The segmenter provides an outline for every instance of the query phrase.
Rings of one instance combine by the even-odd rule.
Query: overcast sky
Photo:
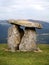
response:
[[[49,21],[49,0],[0,0],[0,19],[31,19],[40,20]]]

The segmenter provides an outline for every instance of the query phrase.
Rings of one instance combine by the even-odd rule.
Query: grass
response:
[[[49,45],[47,44],[39,44],[39,46],[42,50],[44,52],[39,53],[41,52],[36,53],[34,52],[17,52],[11,53],[13,52],[7,52],[2,49],[7,47],[7,45],[5,44],[0,44],[0,65],[49,65]]]

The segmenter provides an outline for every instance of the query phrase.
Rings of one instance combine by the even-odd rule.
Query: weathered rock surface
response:
[[[27,20],[8,20],[9,23],[11,23],[23,26],[27,27],[31,27],[42,28],[42,25],[40,23],[36,22],[31,22]]]
[[[11,24],[13,24],[12,27],[9,28],[8,33],[8,46],[11,51],[14,52],[19,49],[21,51],[36,51],[34,52],[39,51],[41,50],[38,48],[37,47],[36,40],[37,36],[36,38],[36,32],[35,28],[42,28],[42,25],[39,23],[35,22],[31,22],[27,20],[9,20],[7,21]],[[21,28],[20,30],[20,26],[25,26],[25,30],[23,31]]]
[[[19,50],[22,51],[32,51],[37,49],[36,40],[36,33],[35,28],[26,28],[24,33],[24,37],[23,35],[21,42],[19,46]]]
[[[14,52],[17,50],[18,50],[18,49],[20,42],[21,38],[20,40],[21,35],[20,37],[19,27],[16,25],[12,25],[8,30],[8,46],[11,51]]]

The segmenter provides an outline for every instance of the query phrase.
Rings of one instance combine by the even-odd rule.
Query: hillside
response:
[[[10,26],[11,25],[7,23],[7,20],[3,20],[3,22],[1,19],[0,24],[0,43],[7,42],[8,30],[8,29]]]
[[[34,22],[32,21],[37,22],[37,21],[42,24],[43,28],[41,29],[36,29],[38,36],[38,43],[49,43],[49,35],[39,35],[40,34],[47,34],[48,33],[49,34],[49,23],[41,21],[35,20],[28,19],[30,20],[28,21],[30,21]],[[11,25],[7,23],[7,20],[0,20],[0,43],[6,42],[5,41],[7,37],[8,31],[8,29]],[[23,28],[22,26],[21,28]]]

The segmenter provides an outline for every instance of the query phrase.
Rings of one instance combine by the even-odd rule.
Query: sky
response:
[[[7,19],[5,20],[10,19],[27,19],[40,20],[49,22],[49,0],[0,0],[0,21],[1,19],[3,20]]]

